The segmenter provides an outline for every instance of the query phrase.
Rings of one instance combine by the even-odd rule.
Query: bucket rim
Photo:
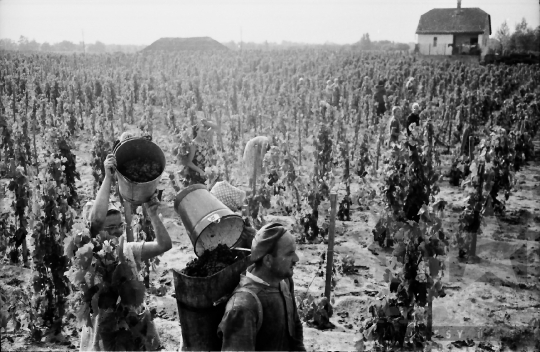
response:
[[[133,142],[139,142],[141,141],[145,143],[149,143],[157,147],[159,151],[163,157],[163,161],[162,169],[159,175],[155,178],[151,180],[144,182],[137,182],[130,179],[120,172],[117,167],[115,170],[116,174],[121,176],[125,181],[133,184],[142,185],[148,184],[154,182],[162,177],[165,171],[166,167],[166,158],[165,154],[159,145],[147,138],[143,137],[135,137],[126,140],[118,145],[114,150],[114,156],[117,157],[118,151],[124,146]]]
[[[203,189],[207,190],[206,186],[202,184],[195,184],[187,187],[182,190],[176,195],[174,203],[174,208],[176,209],[183,199],[190,193],[195,190],[199,189]]]
[[[237,261],[229,266],[229,267],[225,268],[218,272],[210,276],[204,277],[190,276],[185,274],[181,272],[183,269],[171,268],[173,272],[173,278],[175,274],[178,275],[190,278],[194,278],[198,280],[209,280],[213,278],[215,276],[219,274],[224,270],[230,267],[240,265],[239,263],[249,263],[248,267],[252,264],[251,259],[251,254],[250,254],[245,257]],[[245,271],[245,270],[241,272],[242,275]]]
[[[211,250],[215,248],[209,249],[205,248],[205,249],[201,254],[197,253],[197,243],[198,243],[202,233],[206,228],[205,226],[199,233],[196,238],[195,242],[193,245],[193,249],[197,257],[199,257],[203,254],[205,250]],[[224,219],[235,218],[243,223],[243,220],[241,216],[235,213],[230,214],[226,215],[220,217],[220,221]],[[204,219],[203,217],[193,228],[193,231],[196,232],[196,228],[200,227],[200,224],[203,223]],[[241,239],[241,234],[236,241],[228,248],[234,247]],[[212,214],[220,212],[218,211],[220,210],[217,211],[212,213],[208,215],[207,216],[207,217]],[[222,210],[227,210],[231,211],[228,209],[219,209]]]

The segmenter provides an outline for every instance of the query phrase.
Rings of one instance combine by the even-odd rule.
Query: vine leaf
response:
[[[86,270],[82,270],[72,267],[70,270],[65,273],[65,275],[70,281],[73,285],[77,285],[83,283],[85,283],[85,278]]]
[[[429,264],[430,276],[432,277],[436,277],[441,269],[441,267],[439,259],[432,257],[430,258],[429,259]]]
[[[137,280],[129,280],[122,284],[119,288],[119,293],[121,298],[121,302],[125,305],[137,306],[141,305],[144,301],[145,291],[145,286],[141,281]]]
[[[81,326],[91,327],[92,326],[92,322],[90,316],[90,307],[88,303],[85,304],[80,306],[79,310],[76,313],[77,323]]]
[[[87,270],[90,265],[92,261],[93,255],[93,250],[94,246],[92,243],[88,243],[78,249],[76,254],[76,258],[81,269],[86,270]]]

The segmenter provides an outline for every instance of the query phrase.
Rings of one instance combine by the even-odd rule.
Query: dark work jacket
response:
[[[294,297],[294,289],[292,279],[280,281],[279,288],[267,286],[254,281],[242,274],[237,290],[242,287],[247,288],[254,292],[260,300],[263,310],[261,328],[257,331],[259,315],[257,302],[251,294],[244,292],[235,292],[228,302],[226,308],[225,313],[218,328],[218,334],[222,339],[222,351],[238,350],[251,351],[257,350],[274,351],[306,351],[303,342],[303,331],[302,324],[299,318]],[[253,265],[246,269],[251,272]]]
[[[409,125],[412,123],[416,123],[416,127],[419,127],[420,125],[420,119],[418,114],[411,113],[408,117],[407,119],[407,123],[406,127],[407,131],[407,134],[410,135],[411,133],[409,129]]]

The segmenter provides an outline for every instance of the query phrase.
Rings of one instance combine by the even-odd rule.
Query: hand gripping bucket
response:
[[[117,168],[116,172],[118,180],[119,192],[124,199],[136,205],[140,205],[150,200],[156,189],[160,181],[161,176],[166,166],[165,156],[160,147],[148,139],[144,138],[134,138],[126,140],[117,146],[114,152],[117,160]],[[138,158],[148,159],[159,162],[161,168],[160,175],[153,180],[146,182],[135,182],[130,180],[119,171],[125,163]]]
[[[244,224],[241,216],[233,212],[206,189],[205,185],[197,184],[188,187],[181,191],[176,197],[174,205],[175,211],[179,214],[189,236],[197,256],[203,255],[204,251],[214,249],[219,244],[224,244],[232,248],[237,242],[241,236]]]

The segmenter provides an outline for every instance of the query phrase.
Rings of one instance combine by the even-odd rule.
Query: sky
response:
[[[51,44],[63,41],[93,43],[97,41],[109,44],[147,45],[162,37],[191,37],[208,36],[220,42],[238,41],[262,43],[266,41],[277,43],[284,41],[318,44],[328,43],[351,44],[360,40],[362,34],[369,33],[371,40],[388,40],[398,42],[416,42],[415,32],[420,16],[433,8],[455,8],[458,0],[0,0],[0,38],[17,40],[22,36],[41,43],[46,42]],[[540,25],[540,9],[539,0],[462,0],[462,7],[478,7],[491,15],[492,37],[503,21],[507,21],[511,30],[524,17],[532,29]]]

